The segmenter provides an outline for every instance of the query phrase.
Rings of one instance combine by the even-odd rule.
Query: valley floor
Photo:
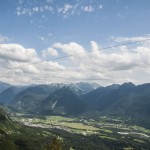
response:
[[[24,114],[17,114],[11,118],[16,122],[18,122],[26,126],[38,129],[43,129],[41,136],[49,137],[51,132],[54,134],[58,135],[58,137],[68,144],[68,147],[72,147],[77,150],[82,149],[86,149],[81,145],[83,138],[87,145],[86,148],[87,149],[91,150],[91,146],[93,143],[93,150],[94,150],[94,147],[99,147],[97,144],[101,145],[103,148],[101,149],[121,149],[128,150],[133,148],[134,149],[149,150],[150,148],[150,130],[146,129],[142,127],[131,125],[126,124],[123,120],[109,118],[105,116],[101,117],[100,121],[96,121],[92,119],[70,118],[59,116],[34,117],[29,116]],[[79,143],[74,142],[76,139]],[[87,143],[89,139],[91,143]],[[79,148],[76,144],[80,144]],[[96,142],[101,141],[100,144]],[[68,137],[69,136],[72,138],[68,139]],[[104,144],[109,146],[105,147]]]

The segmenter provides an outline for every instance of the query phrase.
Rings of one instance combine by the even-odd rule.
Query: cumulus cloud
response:
[[[38,55],[35,49],[29,48],[25,48],[18,44],[0,44],[0,66],[5,66],[6,70],[1,71],[0,77],[2,81],[21,84],[22,83],[30,84],[33,83],[41,83],[64,82],[78,82],[80,81],[91,82],[95,81],[102,85],[106,85],[114,83],[121,83],[130,81],[138,84],[145,82],[149,82],[150,78],[150,43],[141,43],[135,44],[131,47],[126,45],[114,49],[106,50],[102,49],[100,44],[94,41],[90,41],[90,47],[91,47],[90,51],[85,48],[81,45],[77,43],[73,42],[67,43],[54,43],[53,45],[42,52],[43,57],[39,56]],[[58,58],[54,61],[46,61],[44,57],[54,57]],[[59,55],[60,56],[72,56],[65,59],[59,59]],[[15,69],[9,69],[14,68]]]
[[[48,48],[47,50],[43,50],[42,53],[43,58],[46,58],[50,56],[58,56],[59,55],[57,51],[53,48]]]
[[[78,69],[75,69],[75,65],[74,67],[72,66],[76,71],[81,73],[84,77],[84,79],[89,78],[87,79],[93,78],[93,80],[102,80],[106,82],[104,83],[108,83],[108,81],[115,83],[115,82],[118,83],[128,81],[138,82],[140,81],[135,79],[133,75],[136,72],[142,69],[141,73],[142,71],[143,73],[143,68],[147,68],[150,64],[149,59],[150,61],[150,49],[147,47],[143,46],[143,47],[136,45],[134,49],[126,46],[122,46],[114,50],[109,52],[101,49],[96,42],[92,41],[91,42],[91,52],[87,53],[85,53],[86,51],[83,46],[76,43],[63,44],[59,43],[55,43],[52,47],[59,48],[65,53],[69,55],[75,54],[80,52],[84,55],[80,54],[79,56],[75,56],[69,64],[76,65],[78,64]]]
[[[59,62],[45,61],[46,60],[40,58],[37,53],[35,49],[29,48],[25,48],[22,46],[18,44],[0,44],[0,66],[1,72],[0,77],[2,81],[9,82],[13,84],[25,84],[38,83],[42,82],[44,83],[47,79],[52,82],[53,78],[57,73],[65,71],[65,67],[58,63]],[[52,55],[57,55],[57,51],[51,48],[50,48],[46,51]],[[47,76],[47,78],[44,77]]]
[[[72,43],[66,44],[57,43],[53,44],[54,49],[55,48],[59,48],[62,49],[63,52],[70,55],[80,53],[84,53],[85,51],[82,45],[80,45],[74,42],[70,42]]]
[[[91,44],[92,51],[93,50],[96,51],[94,50],[99,50],[99,47],[95,41],[92,41],[90,42]]]
[[[36,49],[26,49],[22,46],[18,44],[0,44],[0,59],[11,60],[11,61],[26,62],[30,62],[28,61],[32,62],[37,56],[37,54],[35,50]]]

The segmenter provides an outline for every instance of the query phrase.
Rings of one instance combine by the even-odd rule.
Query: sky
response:
[[[142,40],[150,39],[150,0],[69,0],[1,0],[0,5],[0,81],[7,82],[13,84],[40,84],[80,82],[95,82],[103,86],[118,83],[116,84],[121,84],[125,82],[132,82],[136,84],[140,84],[150,82],[150,40],[144,41]],[[104,48],[119,44],[134,42],[137,41],[142,41],[135,44],[123,45],[123,46],[106,49]],[[58,58],[73,55],[75,56],[60,59]]]

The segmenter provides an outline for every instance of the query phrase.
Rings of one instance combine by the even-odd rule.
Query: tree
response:
[[[46,143],[45,150],[61,150],[62,144],[61,140],[60,140],[56,137],[55,136],[50,144],[48,143],[47,145]]]

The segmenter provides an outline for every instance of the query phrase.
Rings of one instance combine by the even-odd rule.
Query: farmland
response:
[[[143,139],[149,139],[150,137],[150,130],[143,128],[143,127],[128,125],[124,123],[120,120],[115,120],[110,121],[112,119],[111,118],[107,119],[105,117],[100,120],[102,121],[96,121],[91,119],[87,120],[88,119],[83,119],[60,116],[45,116],[44,118],[36,117],[25,117],[24,114],[16,114],[16,115],[12,117],[14,121],[21,123],[27,126],[49,129],[57,129],[66,131],[72,133],[85,135],[89,135],[96,134],[103,138],[116,139],[116,140],[121,137],[123,138],[128,137],[134,137],[136,142],[138,142]],[[108,120],[110,120],[109,121],[105,121]]]

